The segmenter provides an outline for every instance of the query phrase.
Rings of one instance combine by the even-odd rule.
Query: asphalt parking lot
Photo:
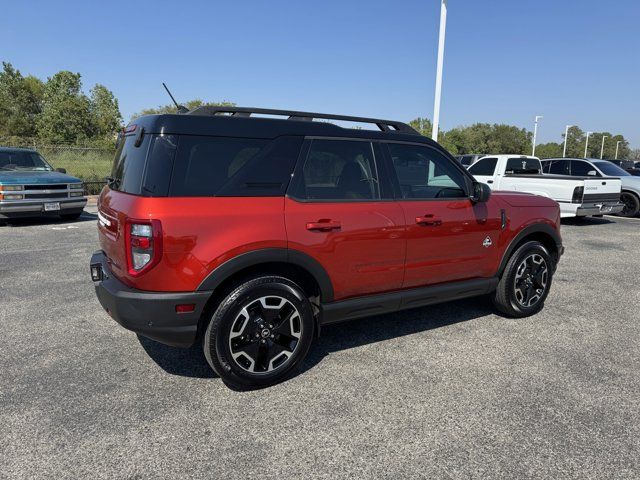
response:
[[[97,247],[94,207],[77,222],[30,221],[0,228],[0,477],[9,478],[286,478],[640,478],[640,464],[640,220],[608,218],[563,223],[565,252],[544,310],[533,318],[512,321],[493,314],[486,299],[475,299],[326,327],[300,374],[288,382],[263,390],[241,393],[230,390],[212,375],[200,351],[175,349],[142,339],[118,326],[98,305],[88,273],[88,258]]]

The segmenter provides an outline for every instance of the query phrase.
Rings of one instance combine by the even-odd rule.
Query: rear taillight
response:
[[[572,203],[582,203],[583,196],[584,192],[584,187],[582,186],[578,186],[580,187],[575,187],[572,198]]]
[[[149,270],[158,263],[162,255],[162,230],[160,220],[129,220],[126,225],[125,230],[125,238],[127,253],[127,265],[129,274],[133,276],[139,275]]]

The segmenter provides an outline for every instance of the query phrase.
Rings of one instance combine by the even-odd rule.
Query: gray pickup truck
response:
[[[70,220],[78,218],[81,214],[87,201],[85,197],[82,183],[80,179],[67,175],[65,169],[55,169],[35,150],[15,148],[0,147],[0,224],[6,223],[10,219],[22,217],[55,216]]]

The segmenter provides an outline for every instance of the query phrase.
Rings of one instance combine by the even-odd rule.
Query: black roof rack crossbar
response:
[[[317,119],[337,120],[375,124],[382,132],[394,131],[411,134],[418,134],[418,132],[406,123],[397,121],[351,116],[317,113],[274,109],[241,107],[219,106],[202,106],[187,113],[190,115],[196,115],[207,116],[221,114],[228,114],[232,116],[245,117],[249,117],[253,114],[260,114],[284,116],[292,120],[310,121]]]

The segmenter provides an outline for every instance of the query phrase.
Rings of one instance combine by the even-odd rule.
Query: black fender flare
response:
[[[281,248],[265,248],[243,253],[223,263],[210,272],[198,287],[196,291],[213,291],[234,274],[249,267],[265,263],[282,263],[294,265],[303,269],[313,276],[320,288],[323,303],[333,301],[334,297],[333,285],[328,274],[319,262],[307,254],[296,250]]]
[[[556,246],[556,251],[550,253],[553,253],[558,261],[563,252],[562,241],[558,231],[546,223],[535,223],[524,228],[514,237],[505,251],[498,269],[497,275],[501,276],[505,268],[507,263],[517,246],[521,243],[523,239],[533,234],[542,233],[547,235],[552,238]]]

